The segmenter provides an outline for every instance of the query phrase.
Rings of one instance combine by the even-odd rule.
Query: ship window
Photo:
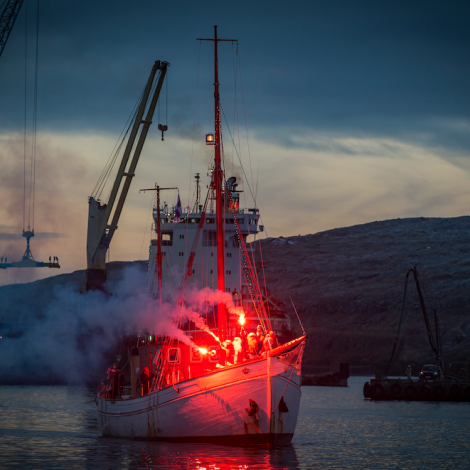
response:
[[[216,231],[211,231],[207,230],[206,232],[205,230],[203,241],[203,246],[216,246],[217,242],[217,236]]]
[[[194,363],[202,362],[202,356],[198,348],[191,348],[191,350],[190,361]]]
[[[162,231],[161,236],[162,242],[162,246],[171,246],[173,245],[172,240],[173,242],[173,231]]]
[[[179,239],[184,239],[184,235],[179,235]]]
[[[180,257],[184,256],[184,252],[179,252],[179,255]]]
[[[227,257],[230,258],[231,258],[232,254],[231,253],[227,253]]]
[[[226,292],[230,292],[232,290],[230,288],[226,288]]]
[[[213,272],[213,270],[211,270],[210,273],[211,275]]]
[[[229,275],[231,275],[231,270],[226,270],[226,274]]]
[[[244,218],[240,218],[239,220],[238,218],[238,223],[240,224],[244,224],[245,223],[245,219]]]
[[[253,219],[249,219],[249,224],[252,225],[256,225],[257,223],[257,219],[255,218],[251,218]]]
[[[206,221],[206,223],[211,224],[215,223],[215,219],[211,218],[207,218]]]
[[[180,349],[178,348],[169,348],[168,353],[168,362],[171,363],[179,363],[180,361]]]
[[[201,221],[200,220],[199,218],[191,218],[190,220],[189,218],[189,223],[197,224]]]

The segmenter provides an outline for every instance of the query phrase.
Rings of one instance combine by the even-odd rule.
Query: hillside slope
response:
[[[405,276],[409,268],[417,266],[424,291],[427,309],[432,314],[432,308],[437,309],[446,361],[470,360],[470,216],[454,218],[420,218],[389,220],[333,230],[306,236],[264,240],[261,244],[267,285],[288,305],[292,297],[309,336],[305,360],[314,363],[344,361],[354,364],[372,364],[383,368],[388,363],[397,328],[403,295]],[[428,341],[414,281],[408,287],[407,321],[404,328],[403,339],[395,369],[401,371],[405,362],[417,365],[435,360]]]

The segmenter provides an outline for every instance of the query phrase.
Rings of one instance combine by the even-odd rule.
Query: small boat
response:
[[[247,237],[261,230],[258,209],[240,209],[235,177],[226,179],[221,156],[222,152],[217,53],[219,40],[215,26],[214,39],[214,62],[215,132],[205,138],[214,147],[214,156],[205,203],[200,198],[199,185],[194,211],[182,212],[178,203],[173,212],[160,202],[160,188],[156,187],[156,206],[154,211],[155,237],[150,246],[148,291],[155,296],[156,315],[167,311],[171,329],[142,334],[137,343],[128,346],[131,387],[124,392],[104,385],[98,389],[96,399],[99,426],[104,436],[186,442],[207,442],[234,445],[270,445],[290,443],[296,429],[301,393],[301,364],[306,338],[305,334],[280,343],[269,307],[270,298],[267,291],[260,287]],[[169,310],[164,288],[172,275],[177,276],[178,294]],[[178,258],[175,269],[169,269],[167,260]],[[199,309],[193,306],[194,297],[199,299]],[[209,278],[216,283],[216,288],[209,288]]]

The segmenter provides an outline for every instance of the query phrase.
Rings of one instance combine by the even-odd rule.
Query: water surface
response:
[[[362,398],[362,386],[366,379],[353,377],[348,388],[316,387],[303,387],[299,419],[292,445],[276,448],[246,448],[193,444],[175,444],[135,441],[102,437],[98,428],[92,391],[79,387],[52,386],[48,387],[8,386],[0,387],[0,468],[45,469],[221,469],[470,469],[470,403],[397,402],[372,402]]]

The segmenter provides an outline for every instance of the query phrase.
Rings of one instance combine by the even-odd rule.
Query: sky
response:
[[[469,214],[470,190],[470,30],[468,26],[470,3],[463,1],[370,2],[366,1],[181,1],[39,1],[36,145],[32,143],[37,0],[25,0],[0,61],[0,256],[19,261],[26,247],[21,235],[24,221],[32,220],[30,211],[23,215],[24,157],[29,165],[33,146],[36,150],[36,176],[33,255],[39,262],[58,255],[62,273],[86,268],[87,201],[147,80],[155,59],[170,63],[159,106],[152,125],[110,251],[110,261],[147,259],[150,234],[152,195],[138,190],[158,185],[179,187],[183,207],[193,203],[195,172],[205,177],[212,151],[204,143],[204,135],[213,129],[213,45],[195,38],[212,38],[215,24],[220,38],[239,40],[219,44],[220,87],[227,175],[243,176],[237,152],[248,180],[240,183],[246,207],[253,207],[253,192],[266,230],[262,235],[272,237],[301,235],[378,220],[411,217],[453,217]],[[39,269],[9,269],[0,273],[0,284],[25,282],[59,273]],[[160,122],[169,125],[163,143],[156,125]],[[171,205],[176,202],[175,190],[163,196]]]

